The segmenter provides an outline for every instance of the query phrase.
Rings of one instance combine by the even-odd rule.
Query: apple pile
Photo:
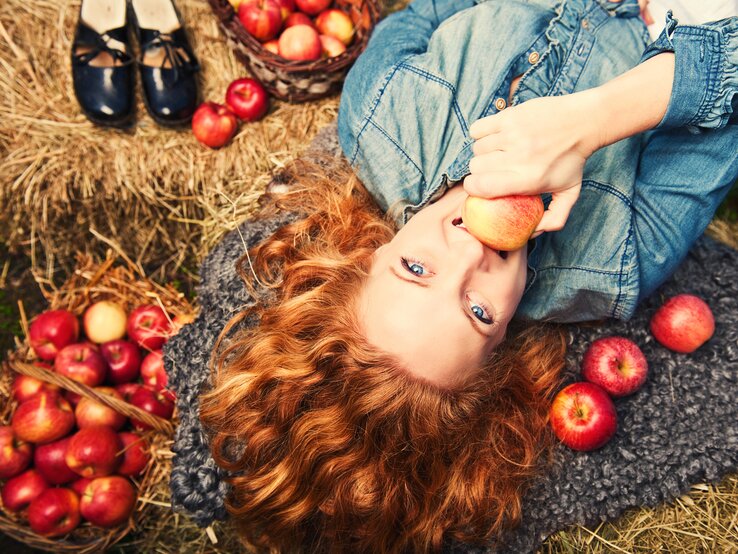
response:
[[[585,352],[582,362],[582,376],[586,381],[573,383],[563,388],[554,398],[550,412],[550,420],[553,431],[564,444],[575,450],[586,451],[597,449],[607,443],[617,430],[617,416],[612,398],[620,398],[634,393],[645,383],[648,372],[648,363],[643,353],[635,343],[623,337],[612,336],[595,340]],[[707,303],[695,295],[681,294],[667,300],[654,314],[649,323],[652,334],[660,344],[678,353],[692,353],[713,335],[715,327],[714,317]]]
[[[355,27],[349,15],[335,7],[331,7],[332,0],[229,0],[246,31],[263,44],[263,48],[287,60],[309,61],[338,56],[344,52],[354,39]]]
[[[106,405],[29,376],[18,374],[12,383],[11,396],[18,404],[8,425],[0,426],[0,479],[5,481],[0,492],[4,510],[24,513],[32,530],[45,537],[59,537],[73,530],[84,520],[97,527],[112,528],[127,521],[135,506],[137,495],[132,479],[142,474],[150,459],[150,446],[141,432],[149,428],[145,423],[127,418]],[[173,415],[174,394],[166,388],[167,380],[161,347],[187,318],[172,319],[157,305],[140,306],[128,314],[116,302],[102,301],[89,306],[82,319],[85,340],[80,340],[80,323],[73,313],[65,310],[50,310],[39,315],[31,322],[29,333],[31,348],[41,360],[33,363],[91,387],[98,392],[125,400],[149,413],[168,419]]]

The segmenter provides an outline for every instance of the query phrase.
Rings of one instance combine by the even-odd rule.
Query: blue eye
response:
[[[424,266],[420,263],[409,260],[405,258],[401,258],[402,265],[406,270],[414,275],[419,276],[423,276],[426,274],[426,270]]]
[[[492,319],[488,317],[486,311],[484,307],[478,304],[471,304],[471,310],[474,315],[477,319],[483,323],[488,325],[492,323]]]

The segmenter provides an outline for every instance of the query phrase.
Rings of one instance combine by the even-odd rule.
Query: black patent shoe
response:
[[[134,60],[130,54],[129,38],[126,23],[126,0],[83,0],[72,48],[72,73],[75,95],[84,114],[93,122],[100,125],[119,127],[127,126],[133,121],[134,109]]]
[[[145,104],[152,118],[161,125],[176,126],[188,123],[191,119],[197,105],[197,87],[196,74],[199,70],[199,65],[185,33],[181,17],[172,0],[131,0],[130,5],[131,18],[140,44],[139,68]]]

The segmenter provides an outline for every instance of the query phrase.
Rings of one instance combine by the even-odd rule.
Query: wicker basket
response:
[[[287,60],[264,49],[259,41],[249,34],[244,28],[228,0],[208,0],[229,43],[233,48],[238,59],[244,64],[251,75],[262,83],[269,93],[282,100],[293,102],[302,102],[325,97],[339,90],[345,76],[353,63],[365,47],[381,12],[378,0],[336,0],[335,6],[348,14],[355,24],[355,38],[346,51],[338,56],[311,61],[293,61]]]
[[[133,480],[138,498],[133,514],[125,524],[112,529],[103,529],[83,523],[68,535],[57,539],[40,536],[29,528],[23,516],[0,508],[0,532],[34,548],[54,552],[72,552],[87,553],[103,551],[121,540],[145,518],[156,518],[159,511],[167,507],[168,499],[153,491],[162,480],[168,479],[170,467],[170,446],[174,428],[171,422],[150,414],[122,400],[96,391],[85,385],[30,363],[35,358],[26,340],[18,346],[3,364],[0,380],[0,424],[8,425],[18,404],[11,398],[11,385],[15,372],[60,386],[64,389],[101,402],[130,418],[135,418],[153,427],[145,435],[151,447],[151,460],[142,474]],[[182,293],[171,287],[163,287],[147,279],[132,265],[112,267],[114,260],[110,257],[101,264],[96,264],[88,256],[79,256],[77,271],[60,289],[42,289],[51,309],[67,309],[79,317],[91,303],[101,300],[113,300],[122,305],[127,312],[141,304],[160,303],[171,316],[193,314],[193,309]],[[24,316],[22,323],[27,336],[27,323]]]

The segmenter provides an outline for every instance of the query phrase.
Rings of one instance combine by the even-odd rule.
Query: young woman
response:
[[[216,462],[231,473],[228,506],[247,544],[280,551],[424,552],[439,549],[447,538],[482,544],[501,538],[520,518],[520,498],[531,478],[545,466],[551,443],[545,424],[550,396],[557,386],[565,345],[561,332],[538,322],[630,317],[638,302],[667,278],[702,231],[738,173],[738,128],[732,119],[738,99],[738,18],[685,27],[668,15],[664,32],[651,44],[636,0],[500,1],[418,0],[382,21],[347,78],[339,110],[338,134],[348,166],[326,170],[297,163],[292,170],[301,186],[280,201],[283,208],[301,215],[243,258],[240,271],[256,303],[228,323],[215,352],[213,386],[202,398],[201,415]],[[528,248],[500,253],[483,246],[464,229],[460,207],[468,194],[490,197],[515,193],[542,194],[549,208]]]

